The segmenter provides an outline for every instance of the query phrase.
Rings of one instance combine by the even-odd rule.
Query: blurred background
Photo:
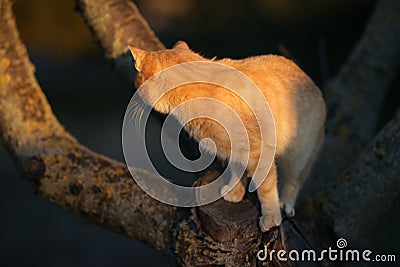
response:
[[[237,1],[223,0],[141,0],[135,2],[162,41],[169,47],[179,40],[186,40],[193,50],[209,57],[225,57],[238,58],[267,53],[290,55],[309,74],[320,87],[335,74],[360,36],[374,5],[375,0],[304,0],[300,1],[280,0],[241,0]],[[85,145],[94,150],[118,160],[123,161],[121,143],[121,129],[124,113],[133,91],[133,85],[125,84],[104,58],[88,28],[75,8],[75,0],[15,0],[14,9],[21,35],[27,46],[31,59],[36,66],[37,77],[61,123]],[[8,266],[171,266],[164,256],[140,243],[92,225],[35,195],[33,189],[20,172],[4,146],[0,143],[0,207],[2,213],[0,223],[0,265]],[[399,231],[389,232],[377,241],[376,250],[395,253],[394,240],[399,240]],[[389,106],[386,117],[382,118],[383,122],[392,115],[394,108]],[[395,222],[389,222],[387,229],[396,229]]]

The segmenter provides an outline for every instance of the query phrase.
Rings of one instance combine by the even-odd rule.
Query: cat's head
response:
[[[134,59],[135,63],[135,68],[137,72],[136,83],[137,88],[145,82],[148,79],[155,74],[164,69],[181,63],[194,61],[205,60],[205,59],[190,49],[186,42],[182,41],[178,41],[171,49],[167,49],[156,51],[147,51],[128,45],[130,51]]]
[[[184,41],[178,41],[172,48],[158,51],[147,51],[130,46],[128,46],[135,61],[135,68],[137,71],[137,75],[135,81],[135,86],[139,89],[139,93],[142,99],[161,113],[168,113],[170,109],[165,106],[170,104],[166,98],[168,94],[165,95],[164,102],[159,101],[156,104],[156,100],[162,95],[157,88],[154,88],[143,90],[140,87],[144,82],[157,73],[169,67],[182,63],[207,60],[191,50]]]

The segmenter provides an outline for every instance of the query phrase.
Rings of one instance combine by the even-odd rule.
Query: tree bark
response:
[[[139,240],[161,251],[168,251],[168,244],[171,240],[170,232],[175,223],[176,208],[160,203],[143,192],[133,181],[127,167],[123,164],[97,154],[79,144],[60,124],[55,117],[47,100],[34,76],[34,67],[29,61],[26,49],[19,37],[15,20],[12,14],[10,0],[1,0],[0,6],[0,128],[4,142],[22,165],[24,171],[30,179],[38,193],[53,202],[80,216],[114,231]],[[136,174],[144,177],[152,175],[142,170],[135,170]]]
[[[327,177],[337,174],[346,167],[350,166],[358,157],[363,147],[379,130],[377,126],[383,103],[388,92],[399,69],[400,63],[400,1],[394,0],[379,0],[361,38],[351,53],[347,61],[341,68],[338,73],[323,89],[327,104],[328,118],[326,126],[327,130],[325,145],[317,169],[319,174],[323,174]]]
[[[162,44],[141,14],[135,4],[127,0],[76,0],[82,14],[86,22],[95,34],[98,40],[100,45],[103,49],[105,56],[109,58],[116,58],[128,51],[127,44],[149,51],[155,51],[165,49],[165,46]]]
[[[128,51],[127,44],[149,51],[155,51],[165,49],[165,47],[155,34],[134,3],[128,0],[76,0],[76,4],[82,15],[86,23],[92,31],[104,53],[105,57],[111,60],[115,68],[124,80],[129,81],[133,89],[133,80],[135,71],[132,57]]]
[[[303,229],[315,243],[330,245],[331,241],[341,237],[348,238],[352,245],[367,245],[374,236],[373,231],[383,224],[378,218],[390,217],[393,212],[395,199],[399,197],[397,177],[392,176],[398,172],[398,163],[395,159],[398,139],[398,135],[394,134],[399,124],[398,116],[384,127],[374,140],[373,136],[378,132],[377,125],[384,100],[393,83],[400,66],[400,1],[382,0],[377,2],[373,13],[360,40],[353,50],[349,58],[334,79],[330,81],[324,89],[328,110],[327,131],[325,145],[315,169],[315,176],[310,181],[304,191],[310,198],[303,198],[298,213]],[[372,156],[381,154],[384,147],[384,156]],[[381,147],[381,152],[377,152],[377,147]]]
[[[370,244],[372,235],[383,225],[387,218],[391,217],[398,207],[399,194],[400,190],[400,110],[392,121],[388,123],[367,147],[357,162],[340,177],[336,188],[330,192],[328,197],[331,201],[325,204],[325,213],[333,219],[334,231],[338,237],[345,237],[350,243],[356,247],[364,247]]]

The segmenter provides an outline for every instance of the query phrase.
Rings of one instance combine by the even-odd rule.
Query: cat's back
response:
[[[281,56],[273,55],[265,55],[251,57],[239,60],[224,59],[219,62],[233,67],[247,75],[258,87],[262,92],[268,102],[274,117],[278,134],[277,139],[278,150],[284,150],[294,138],[301,125],[305,127],[311,126],[314,122],[323,121],[325,114],[325,107],[321,92],[308,75],[291,60]],[[317,116],[322,118],[313,118]]]
[[[298,66],[291,60],[282,56],[274,55],[260,55],[238,60],[226,59],[221,60],[220,63],[228,65],[237,69],[249,77],[262,91],[267,99],[271,101],[277,100],[279,102],[284,101],[304,101],[312,103],[314,101],[323,101],[321,92],[309,76]]]
[[[274,55],[268,55],[254,56],[242,59],[235,60],[233,59],[222,59],[220,63],[228,65],[235,68],[248,76],[255,82],[267,81],[280,83],[283,79],[293,84],[302,83],[304,84],[313,83],[312,81],[293,61],[282,56]]]

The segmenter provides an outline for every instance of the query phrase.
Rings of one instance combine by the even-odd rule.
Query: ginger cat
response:
[[[129,46],[131,52],[135,60],[135,67],[138,72],[136,83],[138,87],[155,74],[167,68],[181,63],[197,61],[213,61],[233,67],[245,74],[259,87],[268,103],[275,121],[276,135],[276,159],[261,186],[256,190],[261,206],[260,228],[263,232],[281,224],[281,207],[287,216],[294,216],[294,207],[296,198],[315,161],[324,140],[324,127],[326,108],[320,90],[306,74],[292,61],[280,56],[270,55],[257,56],[239,60],[225,59],[219,60],[207,59],[192,51],[184,41],[178,41],[173,48],[154,52],[148,52]],[[155,110],[165,114],[170,113],[172,109],[184,101],[198,97],[209,97],[227,103],[232,109],[238,113],[246,128],[250,145],[250,157],[246,167],[247,175],[251,177],[254,173],[260,158],[260,149],[261,143],[260,130],[254,116],[247,106],[236,95],[222,87],[212,84],[197,83],[179,86],[161,97],[159,101],[154,103],[158,97],[157,92],[138,92],[145,102],[152,105]],[[242,164],[239,152],[231,151],[231,142],[243,142],[241,135],[236,135],[229,138],[225,130],[216,122],[206,118],[192,120],[183,126],[198,142],[204,138],[211,138],[215,143],[217,156],[223,159],[229,158],[238,164]],[[245,192],[244,183],[239,182],[232,190],[224,195],[224,200],[232,202],[239,202],[243,199]],[[210,104],[205,107],[198,105],[178,114],[178,120],[193,115],[197,109],[212,109],[214,105]],[[282,194],[278,198],[277,174],[276,163],[280,165],[280,174],[283,178]],[[232,177],[240,178],[234,169],[232,168]]]

